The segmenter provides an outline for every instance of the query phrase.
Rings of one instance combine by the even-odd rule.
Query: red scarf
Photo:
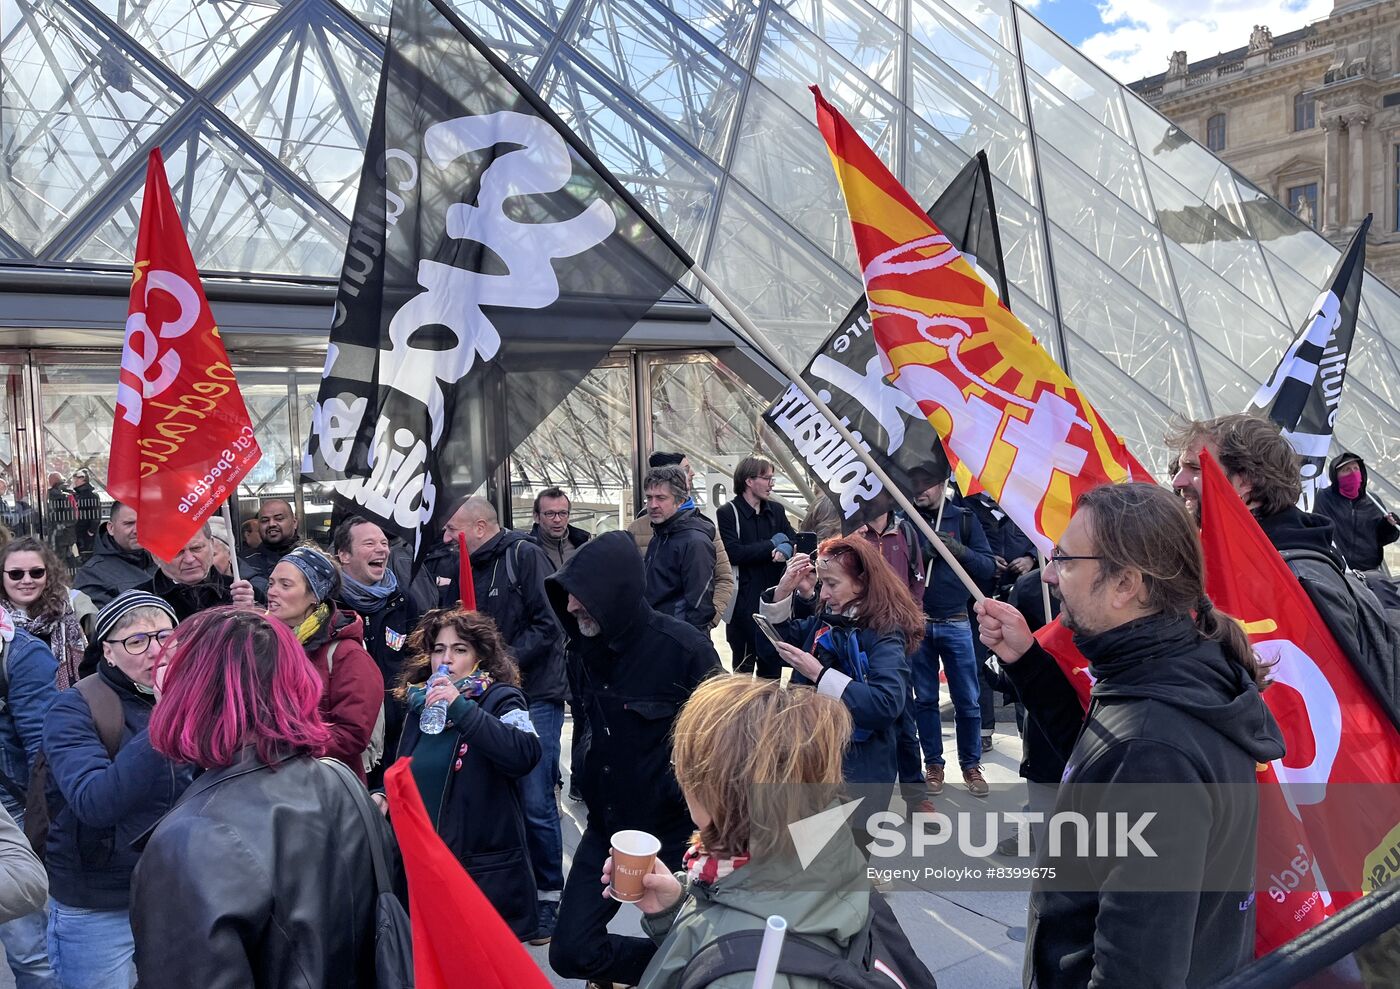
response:
[[[697,833],[693,838],[683,857],[683,867],[691,881],[713,885],[749,862],[751,856],[744,854],[729,857],[711,855],[705,848],[700,837]]]

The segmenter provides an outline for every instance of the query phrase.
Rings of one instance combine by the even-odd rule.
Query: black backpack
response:
[[[790,934],[784,938],[777,971],[781,975],[802,977],[839,989],[936,989],[935,977],[919,959],[888,904],[878,892],[871,891],[867,924],[842,954],[803,936]],[[681,974],[679,989],[704,989],[725,976],[754,972],[764,934],[762,930],[745,930],[722,935],[696,952]]]

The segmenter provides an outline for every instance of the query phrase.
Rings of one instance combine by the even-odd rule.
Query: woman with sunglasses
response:
[[[51,549],[39,539],[27,536],[10,542],[0,550],[0,603],[11,615],[17,628],[27,631],[49,646],[58,665],[56,686],[63,691],[78,680],[87,642],[82,620],[95,612],[90,599],[80,592],[70,592],[68,573]]]
[[[411,772],[437,832],[519,939],[531,938],[538,930],[537,888],[528,852],[520,782],[540,760],[542,749],[528,711],[517,668],[491,618],[476,611],[438,609],[427,613],[408,642],[410,658],[405,662],[396,694],[408,707],[397,756],[410,758]],[[447,701],[447,726],[439,734],[423,734],[419,723],[426,704]],[[445,665],[452,682],[426,685],[430,677]],[[387,807],[382,794],[374,794],[382,809]]]
[[[759,612],[773,624],[782,641],[775,644],[779,655],[794,671],[793,682],[815,684],[818,693],[841,700],[851,714],[855,729],[843,763],[846,782],[893,784],[897,777],[897,727],[909,690],[909,654],[918,646],[924,631],[923,614],[902,579],[886,564],[878,549],[857,534],[821,542],[816,561],[801,552],[790,559],[777,586],[765,593]]]
[[[156,703],[153,674],[177,622],[172,608],[162,598],[132,589],[117,596],[96,616],[92,651],[99,654],[96,673],[57,697],[44,723],[43,744],[49,767],[46,795],[51,820],[45,855],[52,901],[48,932],[49,958],[62,989],[127,989],[135,983],[134,942],[128,914],[132,873],[140,854],[132,844],[171,808],[192,779],[190,768],[176,765],[152,748],[147,728]]]

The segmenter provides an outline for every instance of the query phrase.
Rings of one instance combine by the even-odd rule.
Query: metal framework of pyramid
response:
[[[991,161],[1012,289],[1011,304],[1148,464],[1166,467],[1161,439],[1173,411],[1199,418],[1242,409],[1304,318],[1338,251],[1009,0],[478,0],[453,0],[456,10],[540,91],[670,230],[795,359],[805,359],[860,292],[844,207],[813,117],[808,85],[817,82],[920,201],[931,201],[971,153],[985,148]],[[125,268],[138,217],[146,149],[161,145],[197,260],[207,272],[335,278],[341,262],[390,10],[383,0],[0,0],[0,263]],[[1370,278],[1336,433],[1340,444],[1366,457],[1385,496],[1400,499],[1400,296]]]

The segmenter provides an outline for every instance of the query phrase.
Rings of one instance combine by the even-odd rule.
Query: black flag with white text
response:
[[[938,434],[915,402],[886,380],[873,336],[866,298],[863,294],[803,371],[803,378],[861,442],[890,477],[910,497],[947,475],[947,461]],[[840,514],[844,531],[849,532],[893,506],[880,481],[794,383],[789,385],[763,416],[807,467]],[[927,213],[987,282],[995,287],[1004,305],[1009,298],[986,153],[978,152],[957,174]],[[914,469],[921,469],[928,477],[909,478]]]
[[[303,471],[307,481],[332,481],[341,507],[377,521],[422,556],[424,531],[437,524],[455,496],[476,489],[687,270],[692,263],[543,101],[466,27],[443,0],[394,0],[383,68]]]
[[[1365,262],[1365,239],[1372,219],[1369,213],[1359,226],[1347,248],[1332,271],[1330,279],[1274,372],[1252,399],[1248,411],[1262,415],[1278,423],[1302,461],[1303,491],[1299,506],[1310,511],[1317,492],[1329,484],[1325,468],[1347,366],[1355,334]]]

